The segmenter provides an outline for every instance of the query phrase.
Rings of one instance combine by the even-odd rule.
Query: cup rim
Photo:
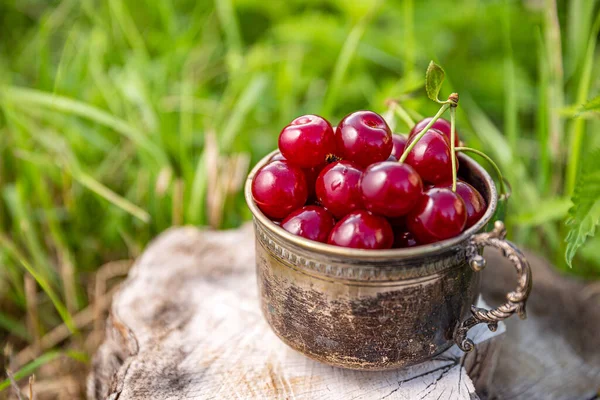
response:
[[[483,216],[472,226],[459,235],[452,238],[426,245],[422,245],[408,248],[396,249],[374,250],[347,248],[314,241],[293,234],[286,231],[263,214],[254,201],[252,194],[252,181],[258,170],[268,163],[273,156],[280,151],[274,150],[262,158],[249,173],[245,185],[245,200],[253,216],[255,223],[259,223],[275,237],[279,237],[292,244],[305,250],[339,258],[363,260],[386,259],[403,259],[436,254],[457,246],[481,230],[490,221],[496,210],[498,199],[497,189],[493,180],[485,169],[478,163],[470,157],[462,153],[458,153],[460,164],[465,165],[475,173],[483,178],[484,182],[488,189],[487,208]]]

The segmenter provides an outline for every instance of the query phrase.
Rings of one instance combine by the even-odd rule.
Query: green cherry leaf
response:
[[[432,100],[440,104],[444,103],[438,99],[438,96],[443,82],[445,77],[445,73],[443,69],[438,65],[435,62],[431,61],[427,69],[426,76],[426,84],[425,84],[427,96]]]

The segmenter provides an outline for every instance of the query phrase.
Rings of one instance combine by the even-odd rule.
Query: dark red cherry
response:
[[[444,136],[439,131],[431,129],[417,142],[408,155],[405,161],[414,168],[424,182],[435,183],[445,183],[452,180],[451,150]],[[407,145],[410,145],[415,138],[410,138]]]
[[[439,130],[447,139],[450,145],[451,131],[451,123],[443,118],[439,118],[439,119],[435,121],[431,128]],[[409,139],[416,135],[423,130],[432,119],[433,118],[429,117],[418,122],[411,130],[409,135]],[[458,131],[455,131],[455,146],[459,146],[459,138]]]
[[[393,232],[391,227],[385,218],[373,214],[364,210],[358,210],[347,215],[336,224],[329,235],[328,243],[331,244],[344,247],[364,249],[390,249],[393,243]]]
[[[360,185],[362,193],[363,202],[366,209],[374,213],[388,217],[397,217],[405,215],[413,208],[420,197],[422,193],[423,187],[420,177],[410,165],[396,162],[385,161],[373,164],[366,168],[361,179]]]
[[[335,225],[335,221],[332,215],[323,208],[318,206],[305,206],[293,212],[286,217],[281,224],[282,228],[291,233],[311,240],[326,243],[330,232]]]
[[[465,227],[467,219],[466,207],[464,202],[459,195],[446,188],[433,188],[423,193],[416,206],[406,217],[407,227],[413,234],[419,243],[426,244],[435,242],[456,236],[462,232]]]
[[[412,233],[407,231],[398,230],[394,229],[394,241],[393,248],[405,248],[414,247],[418,245],[418,243]]]
[[[392,134],[392,136],[393,146],[391,155],[395,157],[398,161],[400,158],[404,151],[408,139],[409,138],[404,135],[396,134]]]
[[[279,219],[285,218],[289,213],[303,206],[307,199],[307,189],[305,175],[301,169],[292,165],[287,161],[273,161],[261,168],[256,174],[252,183],[252,193],[254,200],[263,213],[270,218]]]
[[[315,186],[316,180],[320,172],[326,164],[324,163],[316,167],[310,168],[304,168],[302,169],[305,175],[307,186],[308,196],[308,200],[314,200],[315,194]],[[275,153],[269,161],[282,161],[287,159],[280,153]]]
[[[487,207],[486,202],[481,194],[472,186],[466,182],[460,180],[457,181],[456,192],[463,200],[466,206],[467,218],[465,229],[474,225],[484,214]],[[437,184],[436,187],[442,187],[451,188],[452,184],[450,183],[442,186]]]
[[[316,193],[318,201],[330,212],[338,219],[355,210],[363,208],[362,197],[359,184],[362,172],[357,166],[348,161],[337,161],[326,166],[319,175],[316,182]]]
[[[364,168],[373,163],[386,160],[390,156],[393,145],[391,131],[384,119],[379,115],[371,111],[358,111],[344,117],[337,127],[335,134],[337,153],[335,153],[343,159],[351,161]]]
[[[312,168],[324,163],[327,155],[334,153],[336,144],[332,127],[324,118],[314,115],[305,115],[295,119],[281,131],[279,138],[279,148],[283,156],[291,163],[302,168]]]

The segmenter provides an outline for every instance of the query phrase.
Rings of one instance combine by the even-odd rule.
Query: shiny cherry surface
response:
[[[417,142],[408,155],[405,161],[414,168],[424,182],[433,183],[444,183],[452,180],[452,171],[451,150],[445,137],[439,131],[431,129]],[[408,143],[410,144],[415,138],[411,138]]]
[[[343,159],[351,161],[364,168],[373,163],[386,160],[390,156],[393,146],[391,130],[383,118],[378,114],[371,111],[358,111],[344,117],[337,127],[335,134],[337,155]]]
[[[307,199],[307,187],[305,175],[301,169],[292,165],[287,161],[273,161],[261,168],[256,174],[252,182],[252,193],[254,200],[263,213],[267,216],[274,219],[280,219],[284,218],[291,212],[303,206]]]
[[[305,206],[293,212],[286,217],[281,224],[282,228],[291,233],[311,240],[326,243],[330,232],[335,225],[335,221],[332,215],[323,208],[318,206]]]
[[[319,175],[316,181],[316,193],[318,201],[330,212],[338,219],[355,210],[363,208],[362,197],[359,184],[360,179],[362,175],[362,170],[352,163],[348,161],[337,161],[326,166]]]
[[[325,163],[318,166],[310,168],[303,168],[302,170],[305,176],[307,186],[308,198],[310,200],[314,200],[315,196],[315,188],[316,180],[321,170],[325,167]],[[271,157],[270,161],[282,161],[287,159],[280,153],[276,153]]]
[[[336,224],[329,235],[328,243],[339,246],[352,248],[365,249],[388,249],[392,247],[394,239],[392,229],[386,219],[364,210],[358,210],[347,215]]]
[[[394,229],[394,241],[393,248],[405,248],[414,247],[419,245],[414,236],[411,232]]]
[[[446,188],[433,188],[423,193],[416,206],[408,215],[406,219],[408,230],[412,232],[418,242],[422,244],[432,243],[453,237],[459,235],[465,227],[467,219],[467,215],[465,203],[459,195]]]
[[[487,206],[486,202],[482,195],[475,188],[465,181],[460,180],[457,181],[456,192],[463,200],[466,206],[467,218],[465,229],[474,225],[485,213]],[[436,185],[436,187],[446,187],[451,189],[451,183],[444,185]]]
[[[423,187],[421,179],[415,170],[409,165],[396,162],[385,161],[373,164],[366,168],[361,179],[360,185],[361,189],[363,202],[366,209],[376,214],[388,217],[399,217],[407,214],[415,205],[422,193]]]
[[[403,153],[406,146],[407,140],[408,142],[408,137],[403,135],[397,134],[392,134],[393,147],[392,150],[391,155],[395,157],[397,161],[400,158]]]
[[[324,163],[327,155],[335,152],[335,143],[334,132],[329,122],[320,116],[312,115],[305,115],[295,119],[281,131],[278,142],[281,153],[289,162],[296,166],[303,168],[312,168]]]
[[[431,129],[436,129],[442,133],[447,139],[450,145],[451,131],[451,123],[443,118],[439,118],[439,119],[435,121]],[[418,122],[410,131],[409,138],[416,136],[419,132],[423,130],[432,119],[432,117],[428,117]],[[455,146],[459,146],[459,138],[458,131],[455,131]]]

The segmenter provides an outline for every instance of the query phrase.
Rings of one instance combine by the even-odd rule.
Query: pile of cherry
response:
[[[403,248],[432,243],[456,236],[479,220],[486,210],[485,200],[475,188],[466,182],[458,180],[455,192],[451,190],[453,178],[450,123],[443,119],[436,120],[432,126],[417,142],[402,162],[398,161],[405,150],[432,119],[424,119],[414,126],[408,137],[392,133],[384,119],[372,111],[358,111],[346,116],[335,129],[324,118],[314,115],[300,116],[284,128],[279,137],[279,153],[257,172],[252,183],[253,199],[263,213],[287,231],[308,239],[339,246],[366,249]]]

